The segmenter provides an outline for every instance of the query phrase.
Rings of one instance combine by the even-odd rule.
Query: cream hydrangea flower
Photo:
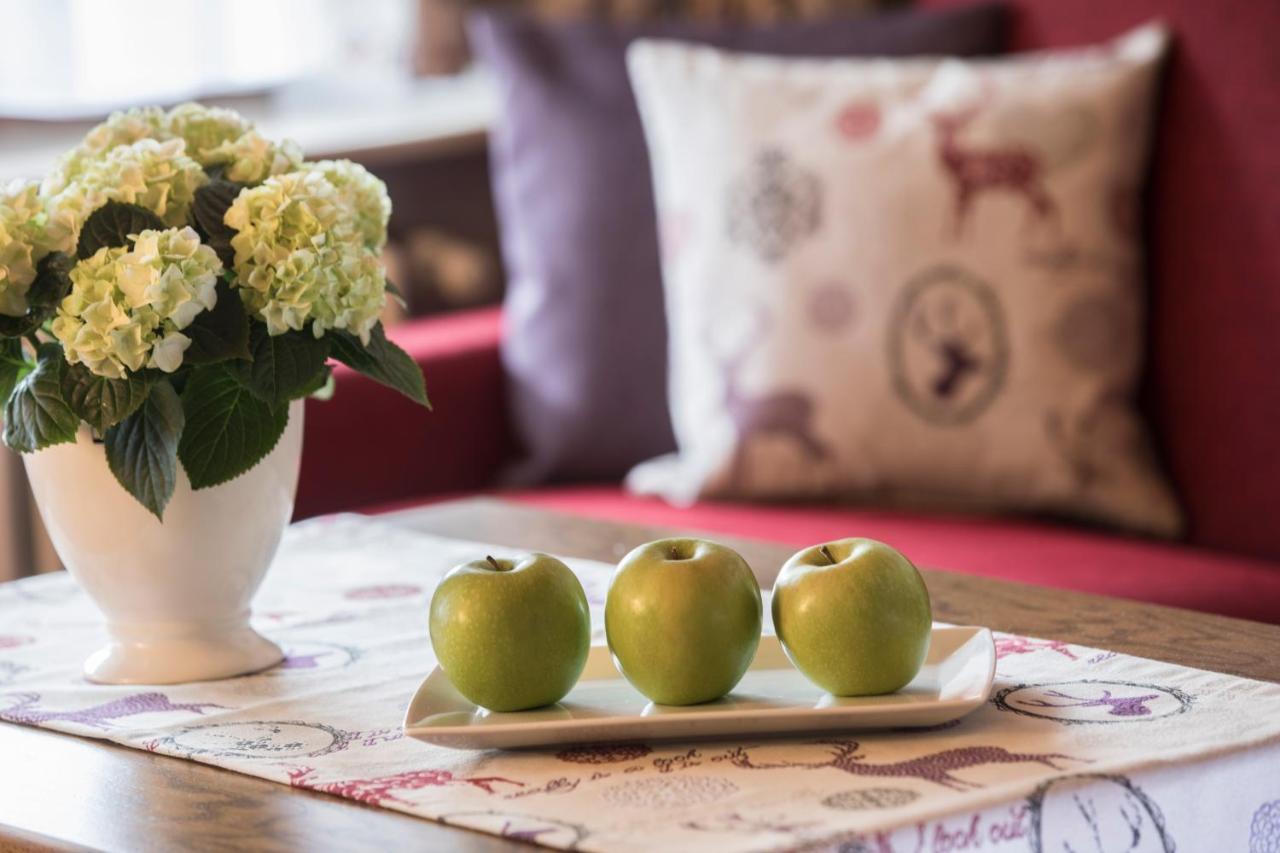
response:
[[[24,316],[28,310],[27,293],[36,275],[36,262],[48,251],[45,234],[46,213],[35,182],[16,181],[0,190],[0,314],[11,316]]]
[[[245,183],[257,183],[271,175],[294,170],[302,163],[301,153],[293,142],[273,143],[254,130],[253,125],[233,110],[205,106],[192,102],[182,104],[166,112],[154,107],[133,109],[115,113],[90,131],[80,145],[62,157],[53,173],[44,182],[44,191],[48,196],[60,193],[89,169],[92,164],[103,159],[113,150],[148,138],[162,143],[181,139],[186,146],[182,152],[204,168],[227,164],[229,180]]]
[[[54,170],[45,180],[43,190],[48,196],[62,191],[93,162],[119,146],[129,145],[142,139],[169,140],[168,119],[164,111],[157,107],[146,107],[112,113],[107,120],[94,127],[79,145],[62,156]]]
[[[72,290],[60,305],[52,326],[53,335],[62,343],[68,363],[82,363],[96,375],[116,379],[147,366],[171,373],[180,367],[191,339],[182,333],[202,311],[212,309],[216,303],[216,282],[222,266],[213,249],[202,244],[194,229],[188,228],[141,232],[132,248],[103,248],[71,270]]]
[[[392,208],[385,184],[361,165],[348,160],[325,160],[303,165],[304,170],[320,172],[338,190],[343,204],[351,211],[366,247],[379,252],[384,247],[387,237],[387,227]]]
[[[210,157],[211,153],[226,143],[234,141],[252,129],[252,125],[233,110],[207,107],[190,101],[173,108],[165,117],[166,138],[182,138],[186,144],[186,153],[204,167],[217,161]]]
[[[180,138],[162,142],[152,139],[142,139],[130,144],[115,147],[100,158],[87,163],[77,178],[50,199],[49,231],[55,248],[70,252],[76,244],[81,226],[92,212],[110,200],[141,205],[156,213],[167,225],[180,226],[186,223],[195,191],[208,180],[198,163],[185,155],[185,143]]]
[[[309,321],[317,339],[331,328],[348,330],[366,343],[385,302],[385,276],[377,254],[366,246],[355,223],[347,197],[318,170],[304,170],[271,177],[259,186],[242,191],[228,210],[223,221],[238,232],[231,240],[238,286],[247,307],[261,317],[273,335],[304,328]]]
[[[301,152],[295,144],[287,140],[279,144],[270,141],[253,129],[233,140],[229,140],[205,153],[205,165],[221,164],[226,166],[226,179],[239,183],[256,184],[271,176],[296,170],[302,162]]]
[[[180,137],[186,142],[188,155],[206,168],[218,165],[226,165],[226,177],[234,182],[256,184],[269,176],[295,170],[303,159],[295,143],[288,141],[277,144],[265,138],[246,120],[232,110],[205,107],[195,103],[187,103],[174,108],[168,115],[168,131],[175,137]]]

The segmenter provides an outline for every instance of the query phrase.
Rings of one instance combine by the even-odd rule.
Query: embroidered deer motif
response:
[[[319,783],[311,778],[316,771],[310,767],[302,767],[289,771],[290,786],[331,794],[371,805],[380,806],[386,803],[409,804],[405,799],[395,796],[397,792],[459,784],[472,786],[490,794],[496,793],[494,786],[499,782],[523,788],[523,783],[497,776],[481,777],[459,777],[447,770],[420,770],[364,779],[357,779]]]
[[[1032,653],[1042,650],[1055,652],[1071,660],[1078,660],[1077,655],[1071,651],[1067,643],[1055,640],[1039,640],[1021,636],[1011,635],[997,637],[995,641],[996,656],[998,660],[1008,656]]]
[[[1108,715],[1126,717],[1151,715],[1152,711],[1145,703],[1160,698],[1160,694],[1151,694],[1129,697],[1114,698],[1111,690],[1104,689],[1101,697],[1090,699],[1070,695],[1058,690],[1048,690],[1045,695],[1071,701],[1056,703],[1040,699],[1018,700],[1018,704],[1031,707],[1058,708],[1083,707],[1109,707]]]
[[[940,161],[954,187],[954,230],[956,237],[961,235],[973,203],[980,194],[988,191],[1003,190],[1021,195],[1027,203],[1029,215],[1035,220],[1057,223],[1057,206],[1044,185],[1044,167],[1040,156],[1028,147],[1016,144],[985,147],[967,144],[959,136],[976,117],[989,96],[986,92],[982,103],[960,110],[932,115],[932,121],[938,135],[938,153]]]
[[[930,392],[939,400],[950,400],[956,397],[968,378],[981,372],[985,364],[978,351],[979,342],[983,336],[982,326],[975,322],[964,323],[961,307],[954,295],[939,295],[921,302],[914,323],[914,331],[917,338],[936,355],[939,365],[929,385]]]
[[[740,747],[731,751],[726,757],[735,766],[747,769],[811,768],[835,768],[854,775],[882,778],[915,778],[955,790],[977,789],[983,785],[958,778],[953,773],[969,768],[994,764],[1037,763],[1058,770],[1064,770],[1055,761],[1081,761],[1066,755],[1053,753],[1014,753],[997,746],[961,747],[898,762],[882,763],[869,763],[858,751],[860,744],[855,741],[832,740],[819,742],[831,747],[832,760],[826,762],[812,763],[786,761],[769,764],[754,764],[746,750]]]
[[[733,424],[736,435],[730,478],[740,487],[746,480],[749,448],[756,438],[768,435],[784,436],[794,442],[813,460],[829,459],[830,451],[813,431],[814,401],[806,392],[795,390],[777,390],[752,394],[743,389],[742,373],[754,343],[760,340],[768,329],[769,321],[764,308],[758,306],[753,315],[753,324],[749,332],[741,337],[740,343],[734,350],[717,355],[724,382],[723,402],[725,410]]]
[[[124,718],[146,714],[183,711],[203,715],[207,709],[224,709],[225,706],[209,703],[172,703],[164,693],[148,692],[125,697],[78,711],[47,711],[36,708],[41,698],[37,693],[16,694],[18,703],[0,712],[0,719],[21,724],[36,725],[57,721],[69,722],[101,729],[111,728],[114,721]]]
[[[954,339],[939,341],[938,352],[944,362],[944,369],[935,379],[933,385],[933,395],[942,398],[949,398],[954,395],[962,379],[981,368],[982,362],[973,355],[964,341]]]

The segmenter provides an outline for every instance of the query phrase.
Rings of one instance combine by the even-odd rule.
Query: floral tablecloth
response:
[[[844,851],[1170,851],[1223,850],[1280,853],[1280,687],[1047,640],[999,634],[997,686],[989,704],[963,721],[931,731],[894,731],[798,740],[583,746],[542,752],[461,752],[432,747],[403,737],[399,724],[409,698],[434,663],[427,635],[427,603],[435,582],[456,563],[502,549],[420,534],[374,520],[342,515],[292,527],[257,602],[256,625],[286,648],[287,661],[267,673],[224,681],[160,688],[93,686],[80,677],[81,660],[103,639],[100,620],[89,601],[66,575],[46,576],[0,586],[0,720],[95,737],[546,846],[592,850],[693,850],[836,849]],[[573,559],[598,621],[611,566]]]

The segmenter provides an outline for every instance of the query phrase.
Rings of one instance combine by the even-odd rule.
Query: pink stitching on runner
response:
[[[447,770],[420,770],[364,779],[356,779],[319,783],[309,778],[316,772],[313,767],[300,767],[288,772],[290,786],[331,794],[371,805],[380,806],[388,802],[409,805],[409,801],[395,796],[395,792],[417,790],[430,787],[440,787],[452,784],[464,784],[478,788],[489,794],[495,794],[494,784],[502,783],[523,787],[524,783],[502,777],[459,777]]]
[[[1015,635],[1002,635],[995,638],[996,656],[998,660],[1008,656],[1032,653],[1043,650],[1056,652],[1071,660],[1078,660],[1077,656],[1065,642],[1053,640],[1041,640]]]

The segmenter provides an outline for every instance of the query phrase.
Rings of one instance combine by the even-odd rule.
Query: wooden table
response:
[[[0,724],[0,851],[53,849],[162,850],[288,850],[451,849],[471,851],[510,850],[514,843],[181,760],[19,726]],[[1070,592],[926,570],[936,619],[1068,641],[1258,679],[1280,681],[1280,627]],[[587,520],[488,500],[472,500],[428,507],[383,517],[397,524],[421,531],[613,562],[641,542],[673,533],[669,530]],[[767,585],[793,549],[775,544],[716,537],[738,548]]]

